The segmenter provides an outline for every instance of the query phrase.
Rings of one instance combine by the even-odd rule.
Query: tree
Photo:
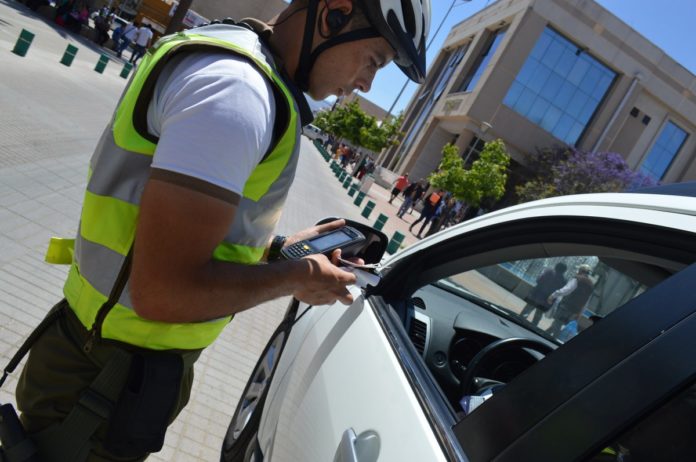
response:
[[[362,147],[372,151],[377,152],[392,144],[396,144],[403,133],[398,130],[403,120],[402,113],[396,118],[391,118],[379,125],[376,118],[365,113],[360,107],[357,101],[352,101],[345,105],[339,105],[332,110],[320,112],[315,119],[314,124],[325,132],[346,140],[353,145]]]
[[[655,180],[631,169],[619,154],[607,152],[587,152],[575,149],[559,148],[541,150],[534,156],[529,156],[529,167],[536,175],[530,180],[516,188],[516,192],[521,202],[563,195],[602,192],[619,192],[658,184]]]
[[[469,169],[464,168],[464,164],[457,147],[448,143],[443,149],[443,158],[437,171],[429,176],[430,184],[436,188],[444,190],[452,194],[454,198],[465,202],[469,208],[478,208],[485,199],[498,200],[504,195],[508,175],[507,171],[510,161],[510,157],[507,153],[503,141],[499,139],[486,143],[478,159],[474,161]],[[435,232],[439,229],[451,210],[451,205],[443,210],[437,223],[432,226],[428,234]]]

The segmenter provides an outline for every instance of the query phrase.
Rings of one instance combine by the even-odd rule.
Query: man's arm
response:
[[[281,296],[292,295],[309,304],[329,304],[337,300],[347,304],[353,300],[345,286],[355,283],[355,275],[338,268],[322,255],[314,255],[298,261],[286,261],[265,265],[245,265],[212,260],[213,249],[222,241],[234,218],[236,207],[230,203],[167,181],[152,179],[147,184],[143,194],[136,237],[130,283],[131,296],[136,313],[143,318],[165,322],[193,322],[209,320],[236,313]]]
[[[547,299],[548,303],[552,303],[555,299],[560,297],[565,296],[574,291],[577,287],[577,278],[572,278],[565,286],[557,290],[550,295]]]

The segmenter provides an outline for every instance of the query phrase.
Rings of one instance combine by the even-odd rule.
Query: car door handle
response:
[[[356,436],[354,429],[348,428],[343,434],[334,458],[334,462],[376,462],[378,458],[380,450],[380,440],[378,434],[374,431],[368,430]]]

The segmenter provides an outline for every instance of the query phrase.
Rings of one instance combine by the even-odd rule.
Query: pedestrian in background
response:
[[[594,283],[590,277],[591,271],[591,267],[586,264],[582,264],[578,267],[576,276],[569,281],[566,285],[555,291],[548,297],[547,301],[550,305],[558,298],[563,297],[558,306],[554,315],[554,320],[548,331],[551,336],[558,336],[562,327],[571,321],[577,319],[582,312],[594,289]]]
[[[422,237],[422,233],[424,229],[432,220],[442,200],[442,190],[438,190],[437,192],[433,192],[424,202],[420,217],[410,225],[409,229],[413,234],[413,229],[418,223],[423,222],[417,236],[420,240]]]
[[[390,205],[394,199],[407,187],[409,183],[408,178],[408,173],[406,173],[399,177],[392,183],[393,187],[390,200],[388,201]]]
[[[124,28],[120,38],[120,42],[117,48],[117,57],[121,58],[123,52],[134,40],[138,30],[138,24],[128,23]]]
[[[552,305],[549,301],[549,297],[552,293],[566,284],[566,280],[564,275],[567,269],[567,265],[563,262],[559,262],[552,268],[546,268],[536,280],[536,284],[525,299],[527,303],[521,313],[521,317],[526,317],[533,312],[532,324],[538,325],[544,313],[548,312]]]
[[[132,54],[129,62],[133,64],[133,65],[137,65],[137,61],[144,55],[146,51],[150,46],[153,37],[153,33],[150,24],[144,24],[139,28],[135,36],[134,42],[134,50]]]
[[[403,215],[407,212],[412,208],[416,201],[420,199],[424,193],[425,189],[424,181],[419,181],[411,184],[405,189],[404,194],[405,197],[403,202],[397,213],[398,218],[403,218]]]

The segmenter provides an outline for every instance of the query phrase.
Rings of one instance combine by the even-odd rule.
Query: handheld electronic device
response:
[[[366,238],[360,231],[350,226],[345,226],[293,244],[282,249],[281,254],[284,258],[290,260],[299,259],[309,255],[321,253],[329,257],[332,251],[340,248],[344,254],[350,254],[352,249],[362,247]]]

